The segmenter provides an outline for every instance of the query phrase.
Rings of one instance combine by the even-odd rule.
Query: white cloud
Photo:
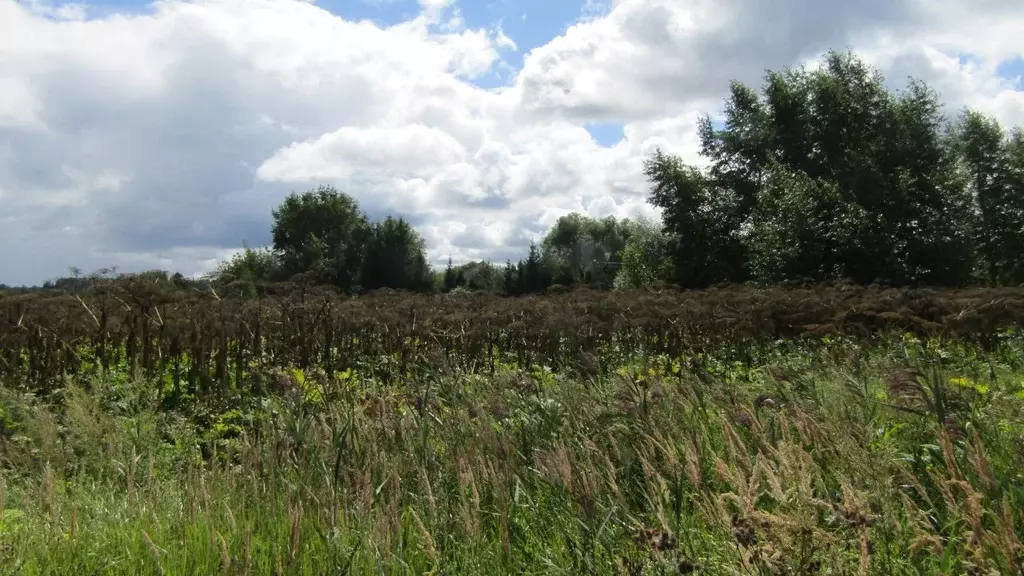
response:
[[[368,128],[346,127],[308,142],[296,143],[280,150],[259,168],[257,175],[262,179],[292,182],[308,182],[310,178],[329,180],[351,180],[372,172],[380,173],[392,177],[409,177],[424,178],[462,160],[466,153],[459,142],[444,131],[419,124],[411,124],[395,128]]]
[[[454,4],[454,0],[418,0],[421,7],[425,10],[439,10]]]
[[[500,22],[494,31],[495,45],[499,48],[517,51],[518,49],[516,42],[506,35]]]
[[[503,89],[485,90],[473,84],[506,66],[499,53],[520,48],[498,27],[468,28],[454,1],[420,0],[421,14],[392,28],[342,20],[312,3],[295,0],[164,0],[142,14],[93,17],[89,8],[0,1],[0,283],[37,282],[64,272],[67,266],[141,268],[162,266],[188,273],[205,270],[240,244],[269,241],[270,211],[288,192],[330,182],[353,194],[372,215],[403,214],[419,227],[434,259],[515,258],[559,216],[577,209],[598,216],[654,215],[646,202],[641,160],[657,146],[699,163],[695,121],[701,112],[717,110],[732,78],[758,85],[765,69],[811,61],[829,48],[852,48],[880,67],[897,87],[908,73],[922,78],[938,89],[952,110],[967,104],[1024,126],[1024,94],[1016,82],[996,76],[999,63],[1024,54],[1024,12],[1015,0],[869,0],[857,3],[653,0],[590,1],[584,18],[557,38],[526,53],[524,66]],[[583,127],[588,121],[625,123],[623,141],[600,148]]]
[[[813,0],[785,0],[773,3],[748,0],[677,2],[673,0],[617,0],[606,15],[581,22],[553,41],[530,52],[516,84],[523,110],[536,118],[565,117],[583,121],[642,120],[676,115],[721,97],[732,78],[758,85],[766,69],[807,62],[830,48],[871,52],[883,46],[897,47],[894,57],[930,50],[954,56],[966,52],[984,59],[986,80],[991,80],[996,66],[1004,59],[1024,53],[1024,37],[1018,33],[1024,23],[1024,11],[1015,0],[988,0],[984,2],[905,0],[873,0],[857,3],[830,3]],[[916,74],[934,72],[926,67],[904,70]]]

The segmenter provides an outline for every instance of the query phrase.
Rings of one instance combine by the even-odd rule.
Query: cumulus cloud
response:
[[[699,113],[717,110],[732,78],[757,85],[765,69],[810,62],[828,48],[853,48],[882,69],[898,87],[909,74],[937,87],[951,110],[971,104],[1009,123],[1024,125],[1024,95],[1017,80],[998,77],[999,65],[1024,54],[1024,12],[1015,0],[870,0],[859,3],[640,0],[588,1],[583,17],[562,35],[527,52],[523,66],[500,89],[482,89],[477,82],[502,67],[501,53],[520,49],[500,28],[468,28],[452,0],[420,0],[420,15],[391,27],[344,20],[312,3],[295,0],[163,0],[136,14],[91,13],[89,7],[0,0],[0,283],[35,283],[77,267],[163,268],[198,273],[242,243],[269,242],[270,210],[290,191],[331,183],[354,195],[371,215],[403,214],[426,238],[432,259],[516,258],[560,216],[574,210],[597,216],[656,215],[646,203],[641,160],[657,146],[697,162],[696,123]],[[614,146],[600,147],[583,127],[590,122],[621,122],[625,138]]]
[[[617,0],[605,16],[584,21],[528,55],[516,83],[522,111],[536,118],[563,117],[584,121],[645,120],[677,114],[719,100],[731,79],[757,85],[766,69],[811,62],[827,49],[887,50],[890,60],[931,51],[954,57],[967,52],[985,61],[983,73],[991,80],[996,66],[1005,59],[1024,52],[1024,38],[1018,33],[1024,21],[1024,11],[1016,0],[986,0],[982,2],[903,0],[869,0],[862,2],[822,2],[815,0],[786,0],[768,3],[755,0],[694,0],[686,3],[672,0]],[[934,70],[921,61],[903,72],[931,75],[933,80],[957,75],[957,70]],[[964,88],[973,95],[975,86]]]

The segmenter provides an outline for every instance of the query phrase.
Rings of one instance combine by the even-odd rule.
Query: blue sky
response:
[[[456,4],[469,28],[489,28],[500,23],[508,36],[518,44],[519,51],[515,57],[508,56],[509,63],[519,68],[522,56],[532,48],[545,44],[580,17],[586,4],[585,0],[464,0]],[[417,0],[318,0],[317,5],[347,19],[368,19],[385,26],[401,22],[415,16],[419,11]]]
[[[1017,58],[1003,62],[999,67],[997,71],[1000,76],[1008,78],[1016,78],[1019,87],[1024,89],[1024,57],[1017,57]]]

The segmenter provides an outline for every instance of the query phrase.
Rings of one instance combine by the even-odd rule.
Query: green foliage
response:
[[[449,292],[457,287],[457,272],[453,266],[451,258],[449,258],[448,263],[443,276],[441,284],[444,292]]]
[[[559,218],[542,240],[540,249],[552,270],[554,282],[562,285],[587,284],[610,288],[628,238],[630,224],[628,220],[619,221],[613,217],[601,219],[590,218],[578,213],[571,213]]]
[[[220,267],[216,276],[223,280],[263,280],[302,279],[317,284],[331,284],[345,291],[385,288],[425,291],[433,288],[432,274],[426,259],[425,242],[406,220],[389,216],[384,221],[371,223],[360,210],[354,198],[329,186],[321,186],[301,194],[291,193],[273,213],[273,251],[244,249],[242,253]]]
[[[274,224],[272,229],[274,249],[280,254],[282,271],[286,278],[305,273],[320,282],[327,282],[346,290],[353,287],[363,264],[364,248],[371,230],[370,224],[352,197],[329,186],[322,186],[301,194],[291,193],[273,213]]]
[[[518,271],[509,259],[503,269],[502,274],[502,284],[503,290],[506,295],[511,295],[515,293],[517,286]]]
[[[504,284],[503,270],[486,261],[469,262],[458,266],[453,266],[450,260],[448,266],[440,277],[438,282],[444,292],[449,292],[458,288],[463,288],[469,291],[485,291],[493,293],[499,293],[506,292]]]
[[[531,243],[527,258],[519,263],[516,291],[517,294],[527,294],[543,292],[552,282],[552,273],[550,260],[544,258],[538,247],[535,243]]]
[[[875,162],[883,165],[886,160],[891,164],[884,172],[888,185],[888,191],[880,211],[885,223],[885,232],[893,241],[888,251],[881,251],[878,256],[887,257],[891,267],[882,278],[897,284],[963,285],[968,282],[973,266],[973,247],[970,240],[971,220],[971,201],[963,181],[956,173],[955,157],[944,137],[943,128],[946,123],[940,112],[941,105],[937,94],[920,82],[912,82],[908,88],[897,96],[887,112],[891,133],[886,135],[884,152],[876,152]]]
[[[152,401],[150,383],[113,373],[46,401],[15,390],[0,389],[6,420],[22,439],[0,435],[0,574],[305,574],[340,573],[567,574],[849,574],[888,575],[1016,573],[1024,558],[1020,443],[1024,441],[1024,385],[1019,338],[986,353],[967,344],[895,335],[872,342],[841,338],[780,342],[751,349],[747,363],[725,349],[681,356],[627,354],[606,377],[587,379],[547,367],[499,365],[492,372],[419,364],[414,375],[392,382],[358,371],[272,370],[280,384],[260,398],[236,397],[225,403],[185,405],[168,412]]]
[[[786,280],[801,279],[813,281],[839,280],[847,278],[851,272],[849,263],[859,255],[852,248],[870,224],[867,215],[858,205],[846,201],[837,185],[826,180],[814,179],[802,172],[796,172],[782,165],[774,164],[767,169],[764,184],[758,195],[756,206],[751,217],[750,229],[744,240],[749,258],[749,265],[752,277],[764,283],[778,283]]]
[[[644,173],[652,185],[650,202],[662,210],[665,233],[668,237],[669,250],[674,281],[684,288],[699,288],[722,282],[743,280],[743,248],[739,235],[745,201],[743,196],[733,190],[719,184],[695,168],[684,165],[680,159],[657,150],[644,164]]]
[[[619,290],[630,290],[646,287],[666,276],[665,266],[667,259],[668,241],[657,225],[647,220],[628,221],[628,240],[621,254],[621,265],[614,279],[614,289]]]
[[[1024,281],[1024,264],[1020,256],[1024,251],[1024,163],[1024,145],[1019,132],[1008,137],[996,121],[973,111],[966,111],[959,120],[954,133],[954,142],[976,206],[974,238],[979,253],[978,264],[986,281],[992,285],[1007,283],[1017,284]]]
[[[385,221],[373,224],[370,229],[364,253],[362,257],[363,263],[359,281],[363,289],[390,288],[412,290],[428,290],[432,283],[429,267],[426,260],[425,243],[419,235],[404,219],[388,217]]]
[[[744,268],[760,281],[815,280],[845,277],[860,283],[879,281],[896,285],[962,285],[969,282],[980,260],[991,283],[1017,281],[1024,228],[1024,194],[1013,175],[1014,140],[1005,138],[997,124],[970,112],[951,133],[936,93],[921,82],[911,81],[902,92],[888,92],[880,75],[852,54],[829,52],[818,69],[792,69],[768,73],[761,93],[733,82],[720,129],[706,116],[699,127],[703,154],[711,163],[706,171],[684,165],[680,159],[657,152],[647,161],[645,172],[652,185],[650,202],[663,210],[665,230],[671,237],[676,280],[684,287],[699,287],[722,281],[742,281]]]
[[[254,248],[243,245],[243,249],[234,255],[227,261],[220,263],[212,276],[214,280],[226,284],[234,282],[267,282],[279,280],[281,276],[281,264],[277,255],[270,247]]]

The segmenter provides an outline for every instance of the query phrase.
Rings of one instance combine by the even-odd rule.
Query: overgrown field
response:
[[[412,364],[490,371],[503,354],[523,366],[538,364],[582,370],[587,376],[617,368],[624,356],[667,354],[673,357],[726,348],[739,360],[775,341],[827,335],[865,336],[894,330],[990,347],[1002,331],[1024,326],[1024,288],[937,290],[889,289],[840,285],[798,289],[755,289],[739,286],[693,292],[672,291],[600,292],[583,289],[537,297],[505,298],[485,293],[430,295],[384,291],[361,297],[345,297],[327,290],[271,285],[265,298],[242,298],[197,291],[177,290],[141,277],[106,282],[84,295],[67,293],[0,296],[0,378],[45,391],[60,384],[64,376],[124,364],[162,382],[167,402],[193,395],[226,394],[230,389],[258,387],[266,369],[294,366],[305,369],[315,366],[329,372],[365,367],[382,379],[401,378]]]
[[[528,300],[381,295],[357,299],[298,293],[258,300],[156,294],[149,304],[123,286],[104,295],[0,298],[0,349],[4,354],[0,392],[0,574],[1024,574],[1024,339],[1017,328],[1022,289],[916,292],[839,288],[759,292],[740,288],[699,293],[566,294]]]

